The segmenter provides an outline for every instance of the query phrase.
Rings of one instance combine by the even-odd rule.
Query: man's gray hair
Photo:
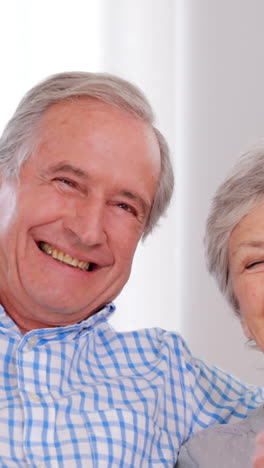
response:
[[[255,207],[264,201],[264,145],[250,151],[242,156],[235,165],[230,175],[219,187],[213,199],[211,209],[208,217],[205,238],[205,244],[207,263],[210,273],[214,276],[221,291],[226,297],[237,315],[240,315],[239,305],[234,293],[232,285],[230,280],[229,269],[228,248],[230,236],[234,228],[241,220],[246,215]]]
[[[34,87],[24,96],[6,127],[0,140],[0,170],[2,177],[8,180],[18,178],[22,165],[35,151],[37,146],[36,133],[42,116],[48,107],[61,101],[71,100],[86,97],[95,98],[124,110],[151,126],[159,144],[161,159],[161,170],[159,182],[145,231],[144,236],[148,234],[157,223],[160,216],[164,214],[172,196],[174,181],[172,165],[170,159],[168,146],[164,137],[154,126],[154,117],[152,109],[142,92],[136,87],[125,80],[109,74],[81,72],[67,72],[51,76]]]

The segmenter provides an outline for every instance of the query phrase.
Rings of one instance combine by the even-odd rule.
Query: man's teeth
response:
[[[70,256],[69,254],[65,254],[65,253],[53,247],[49,244],[45,242],[41,242],[40,245],[41,250],[45,252],[47,254],[60,261],[61,262],[71,266],[76,267],[82,270],[88,270],[91,264],[87,262]]]

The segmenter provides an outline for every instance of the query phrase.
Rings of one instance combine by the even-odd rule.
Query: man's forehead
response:
[[[65,138],[73,151],[77,144],[83,145],[86,150],[90,147],[95,155],[98,149],[108,152],[111,147],[115,151],[120,143],[125,158],[135,156],[140,152],[144,155],[144,160],[149,164],[154,164],[159,173],[161,164],[160,157],[160,150],[157,138],[151,125],[124,110],[95,98],[84,97],[61,101],[50,106],[44,114],[39,127],[39,147],[46,152],[52,149],[54,153],[58,153],[63,158],[62,149],[63,143],[65,148]]]
[[[67,135],[71,136],[71,128],[76,130],[80,129],[83,122],[87,123],[86,131],[93,135],[93,130],[100,131],[101,129],[100,125],[108,124],[114,126],[119,133],[118,137],[122,135],[122,126],[126,124],[131,130],[131,137],[130,144],[134,144],[137,140],[142,138],[147,142],[152,141],[153,151],[153,157],[155,152],[158,160],[160,159],[160,151],[157,137],[154,132],[152,125],[137,117],[126,110],[114,105],[96,98],[83,96],[61,101],[53,104],[44,112],[39,124],[38,134],[41,142],[48,142],[61,131],[64,132],[66,128]],[[79,135],[82,135],[80,130]],[[82,129],[86,128],[82,126]]]

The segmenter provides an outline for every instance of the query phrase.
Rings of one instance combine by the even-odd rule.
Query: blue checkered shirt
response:
[[[106,320],[114,308],[110,305],[81,323],[65,327],[34,330],[22,335],[12,320],[0,309],[0,466],[7,468],[43,467],[54,468],[68,467],[121,468],[174,467],[179,446],[193,433],[211,424],[243,417],[264,400],[264,395],[261,390],[243,385],[218,369],[193,358],[182,339],[177,334],[157,329],[150,329],[125,333],[115,332]]]

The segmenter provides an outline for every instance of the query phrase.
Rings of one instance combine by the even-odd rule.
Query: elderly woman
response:
[[[259,348],[264,352],[264,146],[243,156],[235,166],[230,176],[219,188],[212,203],[212,208],[208,219],[205,243],[209,270],[216,280],[221,291],[225,296],[239,318],[244,332],[247,338],[254,341]],[[260,407],[247,418],[236,424],[218,425],[200,432],[183,446],[178,461],[177,468],[248,468],[253,466],[257,468],[264,467],[264,434],[259,435],[255,450],[256,436],[259,432],[264,431],[264,408]]]

